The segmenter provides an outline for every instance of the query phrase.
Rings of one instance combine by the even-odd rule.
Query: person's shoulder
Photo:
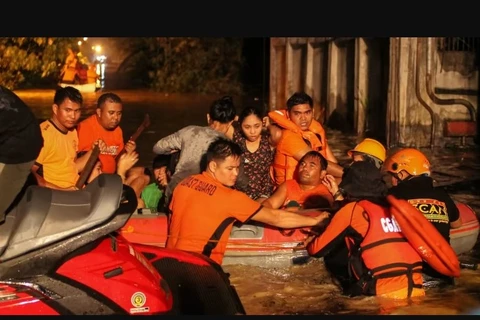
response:
[[[74,129],[68,130],[67,135],[69,136],[77,139],[78,137],[78,132],[76,128],[72,128]]]
[[[195,131],[199,131],[203,129],[204,127],[196,125],[188,125],[178,130],[176,133],[181,134],[189,134]]]
[[[42,132],[42,134],[51,134],[55,132],[57,130],[52,122],[48,120],[46,120],[42,122],[41,121],[40,125],[39,125]]]
[[[300,134],[288,129],[282,129],[282,133],[280,139],[280,141],[283,141],[287,139],[293,139],[300,138],[301,140],[301,134]]]
[[[96,116],[94,113],[86,118],[80,121],[77,125],[77,130],[80,131],[83,126],[83,128],[88,127],[94,125],[96,121]]]

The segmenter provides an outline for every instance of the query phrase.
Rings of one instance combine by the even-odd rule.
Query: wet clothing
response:
[[[44,139],[44,145],[39,155],[34,163],[40,167],[36,172],[46,180],[46,181],[62,188],[66,188],[73,187],[79,178],[78,170],[75,163],[78,150],[78,138],[76,129],[62,131],[50,120],[46,120],[40,124],[41,132]]]
[[[316,257],[321,257],[341,243],[345,241],[349,253],[348,264],[350,276],[356,280],[348,292],[352,295],[374,295],[402,299],[412,296],[424,296],[421,271],[422,259],[402,234],[400,229],[390,214],[388,207],[364,200],[359,202],[350,202],[339,210],[334,216],[324,232],[307,246],[309,254]]]
[[[101,163],[102,172],[112,174],[116,172],[116,157],[124,148],[123,132],[119,125],[113,130],[107,130],[99,123],[97,115],[93,114],[79,123],[77,128],[79,143],[78,152],[86,151],[90,151],[94,142],[99,139],[103,140],[107,146],[106,150],[99,155],[99,160]]]
[[[325,208],[330,207],[333,203],[333,197],[325,185],[321,184],[314,188],[309,190],[303,190],[295,179],[285,181],[287,192],[287,197],[284,203],[283,207],[290,207],[289,203],[293,202],[300,206],[304,209],[319,208]]]
[[[246,222],[258,212],[262,207],[259,203],[249,198],[246,194],[223,185],[204,172],[204,173],[188,177],[179,184],[174,191],[170,205],[171,217],[166,248],[183,250],[200,253],[212,259],[218,263],[222,263],[227,243],[233,224],[237,220],[242,223]]]
[[[387,187],[383,180],[380,172],[372,163],[364,161],[358,161],[345,168],[342,177],[342,181],[339,185],[339,189],[342,190],[345,200],[339,201],[335,201],[332,206],[334,212],[338,211],[344,206],[353,200],[367,199],[387,205],[385,200],[381,200],[387,193]],[[349,289],[352,284],[352,280],[348,265],[348,249],[345,242],[342,242],[337,245],[324,256],[325,265],[327,269],[341,284],[344,291]]]
[[[43,146],[44,141],[39,126],[38,121],[31,110],[15,93],[0,85],[0,222],[4,220],[4,215],[12,204],[24,185],[30,172],[33,164]]]
[[[256,199],[262,196],[268,197],[273,193],[274,184],[270,174],[270,169],[273,161],[274,153],[270,144],[268,134],[263,134],[262,132],[259,148],[253,153],[248,150],[246,146],[246,139],[241,132],[239,125],[235,125],[234,128],[233,141],[239,145],[242,151],[242,159],[244,174],[246,178],[246,183],[243,187],[239,181],[234,188],[245,193],[252,199]]]
[[[389,194],[393,195],[397,198],[406,200],[420,211],[435,227],[448,243],[450,243],[450,223],[459,219],[460,215],[457,207],[447,192],[440,188],[433,188],[433,178],[426,176],[420,176],[411,179],[402,181],[396,186],[389,189]],[[452,282],[453,278],[447,277],[439,273],[425,263],[424,268],[424,273],[430,277],[442,279],[448,282]]]
[[[176,166],[175,171],[170,180],[165,191],[166,203],[168,204],[174,189],[180,181],[191,175],[198,174],[202,171],[201,165],[204,160],[204,156],[209,146],[216,138],[221,137],[226,138],[225,135],[207,126],[200,126],[190,125],[172,134],[161,139],[154,146],[152,151],[156,154],[169,154],[174,151],[181,151]]]
[[[303,131],[294,123],[288,118],[288,114],[286,110],[275,110],[268,113],[272,121],[282,128],[282,135],[277,144],[273,163],[274,179],[277,186],[286,180],[295,179],[297,174],[297,166],[298,162],[294,157],[295,154],[309,147],[313,150],[317,151],[327,158],[327,152],[328,146],[325,131],[319,122],[313,120],[308,130]]]

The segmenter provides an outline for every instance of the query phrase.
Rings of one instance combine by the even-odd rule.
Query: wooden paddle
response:
[[[80,175],[75,186],[75,187],[79,189],[83,188],[84,185],[91,173],[97,161],[100,154],[100,150],[98,146],[99,145],[95,145],[90,156],[87,161],[85,165],[84,169]]]
[[[129,141],[135,141],[147,127],[149,127],[151,123],[150,120],[149,114],[145,114],[143,121],[134,133],[129,139]],[[125,152],[125,147],[115,158],[117,159],[119,156]]]

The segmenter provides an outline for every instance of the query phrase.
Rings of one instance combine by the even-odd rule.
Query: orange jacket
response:
[[[382,207],[366,200],[349,203],[339,210],[323,234],[308,245],[307,249],[310,254],[315,256],[324,255],[326,250],[330,243],[337,242],[338,237],[344,237],[349,249],[349,267],[353,277],[357,280],[355,288],[357,294],[370,295],[380,295],[395,298],[406,298],[410,296],[421,296],[425,294],[422,288],[422,259],[402,234],[398,225],[392,217],[388,208]]]
[[[276,110],[268,113],[268,116],[278,125],[283,129],[291,132],[295,136],[301,137],[312,149],[320,152],[326,158],[327,143],[325,131],[321,124],[313,119],[308,131],[303,131],[288,118],[288,114],[286,110]],[[277,146],[273,163],[274,177],[277,186],[286,180],[293,179],[296,173],[296,168],[298,161],[296,160],[288,149],[293,149],[298,148],[296,141],[292,141],[292,135],[286,134],[284,132]]]
[[[296,180],[292,179],[286,181],[287,195],[284,205],[285,206],[291,201],[295,201],[300,205],[305,208],[304,204],[307,206],[306,209],[311,208],[320,208],[331,207],[334,201],[332,196],[325,185],[321,184],[314,188],[310,190],[305,191],[301,189],[299,184]]]

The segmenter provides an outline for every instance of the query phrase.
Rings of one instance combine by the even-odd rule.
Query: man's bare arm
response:
[[[263,206],[267,208],[277,209],[281,207],[284,203],[286,199],[287,195],[287,190],[286,185],[287,184],[283,183],[279,185],[279,186],[271,196],[262,203]]]
[[[258,213],[254,215],[251,219],[255,221],[261,222],[270,225],[285,229],[305,227],[312,227],[318,225],[330,216],[328,212],[324,212],[316,217],[312,217],[291,212],[283,210],[274,209],[263,207]]]

